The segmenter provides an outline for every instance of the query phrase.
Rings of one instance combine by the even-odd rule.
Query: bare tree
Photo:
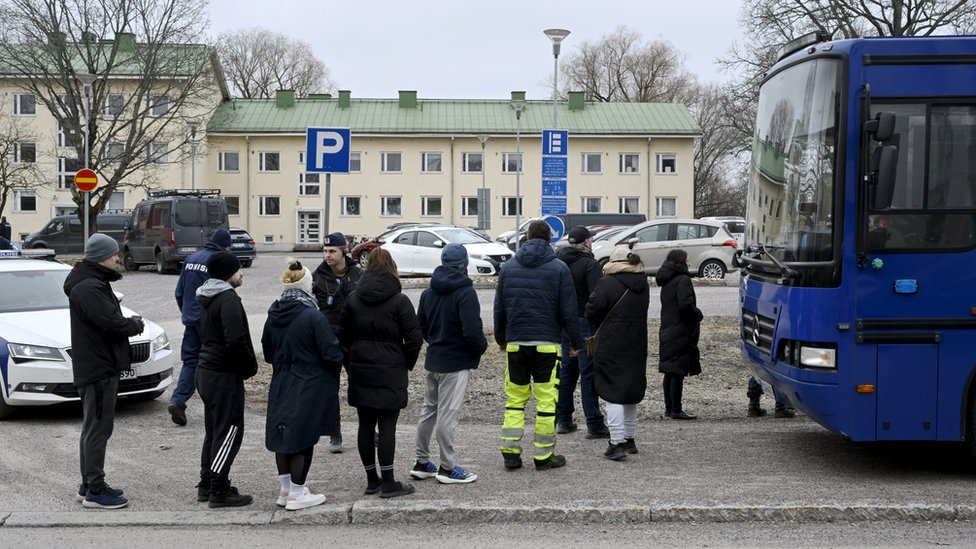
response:
[[[5,119],[6,123],[0,132],[0,215],[4,212],[12,195],[17,192],[35,190],[40,186],[41,176],[37,163],[38,147],[38,138],[22,121],[15,118],[4,116],[3,108],[0,108],[0,119]]]
[[[251,28],[222,34],[218,39],[218,47],[223,67],[223,71],[237,94],[244,98],[271,98],[278,89],[294,90],[298,96],[306,96],[313,93],[332,92],[336,86],[329,78],[328,70],[323,62],[316,58],[309,43],[263,29]]]
[[[190,139],[187,124],[205,119],[220,100],[215,50],[202,44],[208,20],[206,0],[5,0],[0,6],[0,75],[36,98],[38,109],[46,108],[64,131],[86,135],[89,148],[87,164],[100,175],[100,186],[89,194],[92,229],[97,215],[105,208],[112,193],[127,188],[150,188],[157,185],[161,160],[180,160]],[[82,164],[85,159],[85,138],[71,144]],[[87,98],[79,75],[95,75]],[[83,210],[83,195],[72,187],[73,201]],[[85,106],[91,104],[91,114],[85,118]]]
[[[729,106],[727,99],[728,87],[713,84],[697,86],[690,98],[690,108],[703,133],[694,148],[695,217],[743,214],[745,207],[746,178],[743,173],[743,150],[738,141],[738,135],[728,116]]]

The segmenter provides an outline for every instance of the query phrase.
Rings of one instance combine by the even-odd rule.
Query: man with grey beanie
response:
[[[121,490],[110,487],[105,481],[104,465],[107,443],[113,431],[115,408],[120,374],[131,367],[128,338],[143,332],[144,324],[140,316],[125,318],[109,283],[122,279],[117,269],[121,265],[118,242],[107,235],[96,232],[86,241],[83,260],[76,264],[67,277],[64,286],[64,291],[69,300],[73,378],[83,406],[83,418],[80,442],[80,464],[82,479],[77,498],[87,508],[114,509],[125,507],[128,502]]]
[[[470,279],[467,275],[468,255],[466,248],[459,244],[448,244],[441,253],[441,266],[436,267],[432,275],[430,287],[421,295],[417,316],[423,336],[428,345],[425,364],[426,374],[426,390],[416,434],[416,459],[409,475],[416,479],[436,478],[440,483],[468,483],[477,479],[477,475],[469,472],[456,463],[453,444],[454,436],[471,370],[479,366],[480,358],[487,348],[487,341],[483,332],[479,301]],[[431,436],[435,430],[440,453],[440,466],[436,467],[429,460],[429,448]]]

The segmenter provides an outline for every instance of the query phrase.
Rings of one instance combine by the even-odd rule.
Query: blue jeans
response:
[[[196,387],[194,378],[201,347],[201,341],[198,325],[185,325],[184,335],[182,340],[181,353],[182,367],[178,381],[170,399],[172,403],[184,408],[188,399],[194,394]]]
[[[564,336],[562,343],[562,354],[563,360],[559,375],[559,393],[556,411],[556,424],[571,424],[575,410],[574,403],[574,396],[578,380],[580,387],[582,406],[586,419],[587,428],[591,431],[600,431],[605,428],[604,419],[599,407],[598,397],[594,391],[592,382],[593,374],[593,361],[586,351],[586,346],[582,345],[577,357],[570,357],[570,340]],[[581,338],[592,336],[593,330],[586,318],[579,318],[579,329]]]

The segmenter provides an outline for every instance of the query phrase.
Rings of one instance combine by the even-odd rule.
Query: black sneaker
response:
[[[689,414],[683,411],[678,412],[672,412],[671,416],[670,416],[672,420],[694,420],[698,417],[692,414]]]
[[[759,417],[763,417],[767,415],[767,411],[758,405],[754,405],[750,404],[748,408],[747,416],[752,418]]]
[[[774,412],[774,418],[792,418],[796,415],[795,411],[792,407],[784,406],[777,406]]]
[[[629,454],[636,454],[639,452],[635,442],[635,438],[627,438],[623,444],[625,451]]]
[[[222,492],[216,492],[211,490],[209,494],[209,502],[208,506],[211,508],[234,507],[245,506],[251,504],[253,500],[252,496],[240,494],[236,487],[231,486],[226,490]]]
[[[536,470],[546,470],[558,468],[565,466],[567,461],[565,457],[561,455],[553,454],[543,460],[534,460]]]
[[[625,443],[614,444],[612,443],[608,443],[608,447],[604,454],[605,459],[616,461],[624,460],[627,456],[627,452],[625,448]]]
[[[569,423],[558,423],[556,426],[556,434],[568,434],[574,432],[578,430],[578,426],[574,421]]]
[[[597,439],[610,439],[610,433],[607,427],[603,426],[595,430],[588,430],[586,435],[586,439],[594,440]]]
[[[503,453],[504,463],[505,468],[509,470],[519,469],[523,466],[522,459],[520,454],[507,453]]]
[[[172,422],[179,426],[183,426],[187,425],[187,417],[185,412],[185,408],[175,403],[170,403],[167,409],[171,416]]]

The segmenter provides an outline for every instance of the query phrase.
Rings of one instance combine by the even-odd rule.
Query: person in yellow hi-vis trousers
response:
[[[536,399],[537,416],[535,426],[533,460],[537,471],[564,467],[567,458],[555,453],[555,413],[559,390],[560,344],[563,330],[569,335],[571,356],[575,356],[582,344],[579,329],[575,287],[568,266],[557,259],[550,245],[551,229],[544,221],[535,221],[529,224],[526,243],[517,251],[514,259],[504,264],[498,279],[494,305],[494,328],[496,341],[502,351],[507,353],[505,391],[507,396],[500,448],[507,470],[522,468],[521,447],[525,422],[525,405],[533,395]]]

